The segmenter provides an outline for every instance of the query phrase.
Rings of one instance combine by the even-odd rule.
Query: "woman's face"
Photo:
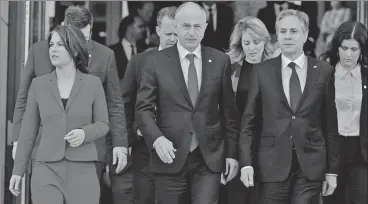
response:
[[[242,47],[243,51],[245,54],[247,61],[254,63],[259,63],[261,62],[265,46],[265,41],[263,40],[257,39],[253,37],[252,36],[249,32],[249,30],[245,30],[243,33],[241,38],[242,42]]]
[[[359,43],[356,40],[352,39],[346,39],[344,40],[343,40],[338,50],[339,54],[339,61],[342,66],[346,68],[352,68],[356,66],[359,58],[361,54],[361,51]]]
[[[64,46],[64,45],[59,34],[57,32],[53,32],[51,39],[49,43],[49,52],[51,63],[56,67],[62,67],[70,64],[74,62],[73,61],[70,55]]]

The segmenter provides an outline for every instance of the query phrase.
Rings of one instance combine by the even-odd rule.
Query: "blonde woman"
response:
[[[237,107],[240,115],[243,114],[247,100],[249,85],[249,78],[254,64],[257,64],[275,56],[274,47],[271,43],[271,37],[264,23],[256,17],[248,16],[237,22],[233,29],[230,40],[230,44],[228,54],[231,60],[232,66],[232,75],[233,89],[236,94]],[[255,195],[255,192],[250,193],[251,190],[247,189],[241,182],[239,178],[237,178],[226,184],[222,189],[220,197],[220,203],[226,204],[227,203],[237,203],[241,204],[248,203],[257,203],[254,198],[250,198],[249,194]]]

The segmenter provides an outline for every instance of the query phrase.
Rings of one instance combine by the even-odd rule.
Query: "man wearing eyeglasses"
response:
[[[83,7],[77,6],[71,6],[66,9],[65,13],[64,24],[69,24],[80,28],[88,42],[89,59],[88,68],[89,73],[100,78],[104,86],[106,95],[109,115],[110,127],[110,132],[105,139],[99,140],[97,145],[99,160],[105,162],[96,162],[96,168],[100,181],[103,173],[104,166],[111,163],[116,165],[116,173],[120,172],[127,164],[127,149],[128,145],[124,108],[119,80],[117,73],[115,58],[113,51],[107,47],[91,40],[91,34],[93,22],[93,17],[89,10]],[[17,97],[13,118],[13,137],[11,138],[14,145],[13,150],[13,157],[15,157],[16,148],[23,115],[25,111],[28,91],[33,78],[46,74],[54,69],[50,61],[49,54],[49,49],[47,39],[33,44],[29,52],[28,58],[24,69],[22,73],[22,78]],[[32,159],[37,149],[38,140],[32,154]],[[38,132],[42,134],[42,123]]]

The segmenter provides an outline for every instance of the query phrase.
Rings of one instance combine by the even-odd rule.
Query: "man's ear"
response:
[[[160,27],[158,26],[154,27],[156,28],[156,33],[159,33],[160,31]]]

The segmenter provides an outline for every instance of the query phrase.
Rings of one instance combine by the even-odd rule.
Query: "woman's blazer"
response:
[[[31,86],[29,90],[26,108],[21,127],[13,171],[13,175],[18,175],[22,176],[26,170],[36,141],[40,124],[43,129],[40,138],[40,142],[36,154],[35,161],[50,162],[59,161],[65,159],[72,161],[100,161],[101,159],[97,150],[102,147],[106,150],[106,141],[104,137],[108,132],[110,127],[108,119],[108,113],[105,95],[101,81],[98,77],[77,71],[74,83],[65,108],[62,103],[57,83],[56,71],[53,71],[48,74],[33,79]],[[73,129],[83,129],[85,133],[85,140],[83,144],[78,147],[71,147],[63,137]]]

